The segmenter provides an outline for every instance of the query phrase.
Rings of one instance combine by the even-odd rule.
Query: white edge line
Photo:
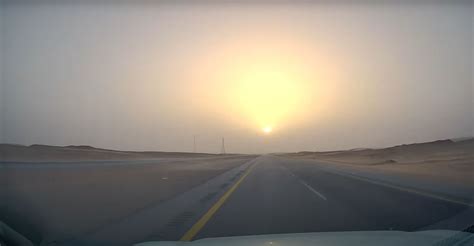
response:
[[[312,187],[302,180],[291,171],[289,170],[285,167],[282,168],[285,169],[294,177],[298,179],[298,181],[312,192],[318,196],[322,199],[326,201],[327,201],[327,198],[319,192],[317,191]]]
[[[324,200],[328,201],[327,200],[327,198],[319,192],[317,191],[309,185],[303,181],[299,179],[299,182],[302,184],[315,194],[317,195]]]
[[[329,170],[327,169],[325,170],[334,174],[363,181],[377,185],[386,187],[410,193],[415,194],[433,199],[435,199],[470,207],[474,207],[474,205],[467,202],[461,201],[451,198],[445,197],[441,195],[433,194],[427,191],[422,191],[415,188],[410,188],[388,183],[381,181],[374,180],[351,173],[343,173],[342,171],[334,170]]]

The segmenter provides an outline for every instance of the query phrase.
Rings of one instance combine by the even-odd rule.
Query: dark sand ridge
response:
[[[141,151],[121,151],[96,148],[89,146],[63,146],[65,147],[42,145],[33,145],[29,146],[9,144],[0,144],[0,161],[40,162],[49,161],[74,161],[97,160],[124,160],[143,159],[166,158],[174,157],[178,158],[195,157],[207,157],[216,156],[215,154],[199,153],[173,152]]]
[[[89,147],[20,146],[8,145],[1,145],[3,163],[0,163],[0,219],[35,242],[55,240],[59,240],[100,228],[133,215],[142,209],[158,204],[209,180],[254,158],[256,156],[236,155],[221,155],[182,153],[150,152],[131,152],[96,149]]]
[[[466,139],[461,141],[443,140],[425,143],[408,144],[381,149],[358,149],[341,151],[319,152],[308,152],[290,153],[284,155],[292,158],[313,159],[341,165],[349,165],[353,167],[368,168],[376,170],[407,175],[417,176],[420,178],[435,179],[440,182],[445,182],[462,184],[474,187],[474,139]]]

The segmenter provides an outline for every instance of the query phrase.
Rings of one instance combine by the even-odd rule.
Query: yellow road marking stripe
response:
[[[215,203],[197,222],[180,238],[180,241],[191,241],[199,232],[206,224],[219,209],[236,189],[241,183],[249,174],[250,172],[256,164],[252,164],[252,166],[248,167],[246,171],[234,185]]]

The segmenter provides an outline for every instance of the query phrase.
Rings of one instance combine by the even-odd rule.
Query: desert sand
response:
[[[335,165],[346,165],[366,169],[370,169],[384,172],[416,177],[422,179],[428,179],[435,180],[440,183],[454,183],[474,187],[474,138],[456,141],[450,140],[441,140],[432,142],[409,144],[380,149],[358,149],[337,151],[321,152],[301,152],[284,154],[285,156],[294,158],[311,159],[334,164]]]
[[[34,162],[57,161],[77,161],[100,160],[132,160],[143,159],[166,158],[177,157],[175,158],[198,157],[205,157],[216,156],[215,154],[180,152],[168,152],[146,151],[122,151],[96,148],[89,146],[66,146],[62,147],[58,146],[40,145],[32,145],[28,146],[9,144],[0,144],[0,161],[9,162]]]
[[[222,155],[183,153],[119,151],[93,148],[88,146],[74,146],[60,147],[39,145],[27,146],[1,144],[0,149],[0,220],[22,232],[28,232],[24,235],[36,242],[55,240],[62,240],[97,230],[133,215],[143,209],[154,206],[213,178],[254,158],[256,156],[240,155]],[[425,143],[403,145],[381,149],[360,149],[325,152],[304,152],[281,154],[287,157],[326,163],[346,169],[375,170],[380,173],[396,174],[403,177],[410,177],[417,180],[430,180],[437,184],[454,184],[464,187],[474,187],[474,139],[460,141],[445,140]]]
[[[202,183],[253,158],[255,156],[235,155],[221,155],[182,153],[150,152],[129,152],[98,149],[82,146],[59,147],[49,146],[30,146],[0,145],[2,153],[2,162],[0,162],[0,220],[19,231],[35,242],[48,241],[52,239],[65,239],[83,233],[92,231],[133,215],[139,211],[155,205]]]

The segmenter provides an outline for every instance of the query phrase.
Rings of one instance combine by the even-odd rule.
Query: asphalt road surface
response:
[[[262,156],[236,190],[206,224],[202,228],[192,239],[214,237],[264,234],[339,231],[393,230],[412,231],[420,229],[455,216],[470,208],[467,204],[460,204],[417,193],[376,184],[348,176],[332,173],[305,162],[291,161],[272,156]]]
[[[121,216],[91,230],[85,230],[55,241],[53,245],[126,245],[147,241],[190,241],[202,238],[267,234],[316,232],[392,230],[411,231],[426,229],[456,229],[444,227],[439,221],[451,221],[449,227],[462,227],[460,218],[464,221],[474,221],[473,207],[470,202],[460,201],[410,189],[406,189],[341,174],[321,167],[313,162],[268,155],[244,159],[223,173],[158,203],[152,203],[132,213]],[[169,172],[168,179],[159,182],[169,182],[175,177]],[[105,208],[98,208],[91,215],[100,214]],[[122,197],[125,202],[128,197]]]

